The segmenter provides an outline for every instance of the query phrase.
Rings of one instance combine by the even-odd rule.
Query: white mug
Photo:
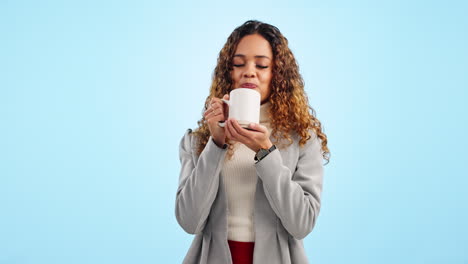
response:
[[[238,88],[230,91],[230,100],[221,99],[229,106],[229,117],[236,119],[241,127],[248,128],[250,123],[259,123],[260,113],[260,93],[255,90],[247,88]],[[224,127],[226,122],[219,122],[219,127]]]

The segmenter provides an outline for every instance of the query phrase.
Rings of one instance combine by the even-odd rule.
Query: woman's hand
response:
[[[241,127],[235,119],[229,118],[226,122],[226,133],[227,137],[235,141],[237,141],[245,145],[255,152],[258,152],[259,149],[269,149],[273,145],[269,138],[270,138],[270,134],[268,130],[265,126],[258,124],[253,123],[249,124],[249,128],[254,130],[248,130]]]
[[[218,146],[221,147],[225,144],[225,140],[226,136],[225,132],[225,128],[218,126],[218,122],[226,120],[228,115],[228,106],[220,99],[215,97],[210,100],[210,107],[205,111],[204,116],[206,122],[207,122],[210,133],[213,139]],[[227,94],[222,97],[226,100],[229,100],[229,95]]]

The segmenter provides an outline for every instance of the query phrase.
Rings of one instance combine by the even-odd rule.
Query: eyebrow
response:
[[[268,56],[262,55],[257,55],[253,57],[258,58],[266,58],[270,60],[271,60]],[[243,54],[235,54],[234,57],[240,57],[244,58],[247,56]]]

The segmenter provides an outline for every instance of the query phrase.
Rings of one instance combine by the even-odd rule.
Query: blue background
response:
[[[179,227],[174,216],[175,195],[179,176],[178,144],[186,128],[195,128],[207,95],[218,54],[232,30],[250,18],[276,25],[287,38],[299,64],[309,98],[328,137],[332,160],[325,168],[325,178],[321,213],[314,231],[304,240],[310,263],[468,263],[467,137],[468,39],[468,5],[461,1],[359,1],[350,2],[278,1],[185,2],[129,1],[7,1],[0,4],[0,263],[181,263],[193,238]]]

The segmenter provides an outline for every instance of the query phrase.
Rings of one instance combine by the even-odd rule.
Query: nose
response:
[[[243,75],[244,75],[245,78],[254,78],[256,74],[255,67],[255,65],[253,64],[249,64],[249,65],[246,69]]]

